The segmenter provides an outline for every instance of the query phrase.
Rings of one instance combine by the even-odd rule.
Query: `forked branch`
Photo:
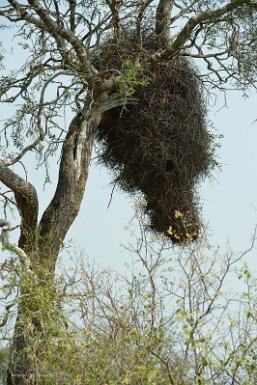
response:
[[[173,56],[177,54],[182,51],[185,45],[192,37],[193,32],[197,26],[203,23],[216,23],[220,21],[225,15],[229,14],[241,6],[251,6],[253,10],[257,10],[257,5],[250,0],[234,0],[222,7],[200,13],[196,16],[192,16],[187,22],[177,36],[167,48],[161,52],[157,53],[153,55],[153,61],[161,61]],[[160,30],[167,31],[167,24],[162,29],[160,23]],[[161,5],[162,1],[160,1],[159,5],[160,13],[162,9]],[[160,20],[160,16],[157,18],[158,12],[155,18]],[[164,5],[168,0],[163,0]],[[157,28],[157,20],[156,22],[156,30]]]
[[[19,247],[26,251],[29,247],[29,245],[32,241],[31,236],[35,231],[37,226],[38,214],[38,207],[39,207],[37,194],[36,190],[32,184],[26,181],[11,170],[2,162],[0,162],[0,181],[13,191],[19,212],[21,216],[21,232],[19,242]]]

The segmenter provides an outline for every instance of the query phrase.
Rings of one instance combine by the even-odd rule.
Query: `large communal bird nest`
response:
[[[212,137],[206,129],[206,108],[203,99],[201,83],[193,66],[184,58],[176,58],[168,62],[156,64],[150,67],[143,64],[138,72],[138,79],[142,79],[144,84],[136,84],[133,96],[139,100],[137,104],[114,108],[104,113],[96,135],[97,140],[100,144],[100,160],[114,172],[116,181],[122,189],[130,193],[139,192],[143,193],[145,202],[144,209],[149,218],[149,226],[152,231],[164,234],[174,242],[182,244],[197,239],[200,229],[199,208],[196,187],[199,180],[207,175],[213,163],[213,148]],[[127,39],[115,53],[110,63],[111,68],[119,69],[136,55],[136,51],[133,47],[133,42]],[[145,55],[155,49],[155,43],[148,40]]]

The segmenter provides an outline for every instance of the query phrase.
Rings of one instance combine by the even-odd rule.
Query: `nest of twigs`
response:
[[[212,153],[213,153],[212,137],[206,129],[206,109],[203,99],[201,83],[193,66],[184,58],[176,58],[169,62],[157,64],[151,67],[142,65],[137,75],[139,81],[134,83],[134,90],[133,97],[138,99],[138,104],[114,108],[104,113],[95,138],[100,144],[100,160],[114,172],[115,180],[122,189],[130,193],[139,192],[143,193],[145,203],[144,210],[150,219],[149,226],[152,231],[164,234],[170,238],[173,242],[182,244],[197,239],[200,230],[199,207],[197,203],[196,185],[202,177],[207,175],[213,163]],[[127,38],[116,51],[110,63],[110,68],[120,68],[137,54],[132,41]],[[156,44],[153,39],[148,40],[144,55],[155,50]],[[108,47],[104,46],[103,51]]]

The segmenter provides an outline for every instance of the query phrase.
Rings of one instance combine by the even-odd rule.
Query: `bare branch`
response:
[[[26,181],[8,168],[3,162],[0,162],[0,181],[10,188],[14,193],[18,208],[22,219],[21,226],[21,233],[19,241],[19,247],[26,249],[29,245],[28,243],[32,242],[33,244],[33,239],[31,237],[37,226],[38,208],[38,199],[36,191],[34,187],[30,183]]]
[[[63,41],[69,42],[74,49],[76,53],[82,67],[83,72],[87,73],[90,72],[90,66],[87,58],[87,54],[83,46],[78,38],[70,31],[66,29],[62,28],[57,24],[49,17],[46,9],[42,7],[42,5],[36,0],[28,0],[28,2],[31,6],[36,12],[45,26],[45,30],[46,30],[54,37],[57,42],[59,41],[59,48],[61,53],[63,49],[67,52],[66,46]]]
[[[174,3],[174,0],[160,0],[156,11],[156,34],[161,45],[163,47],[169,46],[171,42],[170,32],[171,14]]]
[[[27,255],[23,249],[14,244],[9,242],[9,233],[12,229],[10,224],[7,220],[1,219],[0,220],[0,228],[2,228],[2,231],[0,239],[2,244],[3,248],[12,252],[18,257],[21,263],[24,268],[29,269],[31,264],[29,256]]]
[[[76,0],[69,0],[70,8],[70,28],[71,32],[75,32],[75,18],[76,4]]]
[[[121,31],[120,18],[119,11],[120,3],[115,0],[105,0],[105,1],[109,8],[112,16],[112,26],[114,33],[113,41],[111,43],[103,60],[103,66],[107,66],[106,65],[112,57],[115,52],[117,48],[117,46],[120,40],[121,35]]]
[[[7,166],[8,166],[12,165],[16,163],[21,160],[21,159],[27,152],[35,150],[35,149],[42,140],[42,139],[40,135],[34,142],[22,149],[15,157],[8,160],[3,163]]]
[[[206,22],[213,23],[217,23],[223,16],[232,12],[236,9],[241,6],[251,6],[257,9],[257,5],[248,0],[235,0],[224,6],[210,11],[203,12],[196,16],[191,17],[182,29],[178,35],[173,41],[171,45],[160,53],[154,54],[152,58],[154,62],[155,61],[160,61],[176,55],[182,50],[186,42],[191,38],[193,30],[202,23]]]

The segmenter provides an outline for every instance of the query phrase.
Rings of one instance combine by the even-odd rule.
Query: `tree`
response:
[[[256,382],[257,367],[256,360],[256,315],[257,281],[245,263],[238,269],[238,264],[249,258],[249,253],[254,247],[256,239],[256,231],[248,250],[235,255],[229,248],[224,252],[209,245],[203,236],[200,242],[184,249],[170,250],[164,240],[155,241],[145,231],[145,227],[142,221],[142,207],[138,205],[137,212],[139,224],[131,224],[131,232],[135,225],[141,229],[141,236],[135,238],[126,251],[132,258],[133,263],[124,275],[105,269],[97,269],[86,261],[84,255],[78,258],[72,249],[73,264],[74,270],[59,266],[56,278],[56,287],[59,305],[65,304],[65,315],[68,328],[61,328],[58,320],[51,318],[39,338],[44,341],[44,349],[39,355],[40,340],[34,338],[29,349],[30,361],[34,369],[34,382],[41,384],[79,384],[160,385],[164,384],[177,385],[195,384],[200,385],[230,385],[239,384],[250,385]],[[11,278],[21,276],[18,263],[8,261],[2,268],[0,274],[4,288],[17,288],[18,282]],[[47,292],[38,290],[37,295],[42,302],[43,314],[52,311],[51,304],[44,303]],[[0,358],[0,378],[4,378],[7,354],[3,348]],[[230,289],[229,281],[241,286],[241,294]],[[33,282],[27,284],[35,291]],[[6,302],[1,298],[0,304]]]
[[[78,214],[86,185],[94,135],[100,125],[105,113],[121,106],[130,106],[137,102],[134,91],[143,87],[148,80],[142,77],[143,69],[189,57],[201,62],[207,67],[198,76],[206,87],[224,89],[228,84],[243,90],[256,84],[256,3],[248,0],[218,1],[212,6],[209,1],[116,1],[42,1],[32,0],[24,1],[8,0],[0,8],[1,28],[8,28],[13,25],[18,34],[19,42],[27,53],[27,59],[19,71],[1,77],[1,103],[18,104],[15,115],[4,123],[2,130],[5,141],[2,145],[2,159],[0,165],[0,181],[12,191],[14,199],[6,193],[2,194],[4,205],[15,203],[21,217],[19,245],[11,244],[7,236],[12,228],[7,219],[1,221],[3,246],[19,258],[21,267],[20,298],[9,367],[8,384],[35,384],[35,369],[29,355],[29,347],[35,336],[44,334],[46,318],[59,319],[60,325],[65,323],[56,303],[55,272],[56,262],[67,232]],[[18,162],[24,161],[31,150],[46,165],[50,155],[61,149],[58,182],[54,196],[40,219],[38,217],[38,199],[36,191],[32,184],[17,174],[15,166]],[[123,60],[118,68],[112,65],[112,59],[121,47],[126,34],[133,36],[136,54],[129,61]],[[144,36],[149,27],[157,42],[156,48],[145,55]],[[73,110],[74,116],[67,130],[63,128],[60,116],[67,109]],[[51,306],[42,303],[42,297],[38,292],[45,293],[45,301],[50,300]],[[44,346],[38,346],[38,356]]]

